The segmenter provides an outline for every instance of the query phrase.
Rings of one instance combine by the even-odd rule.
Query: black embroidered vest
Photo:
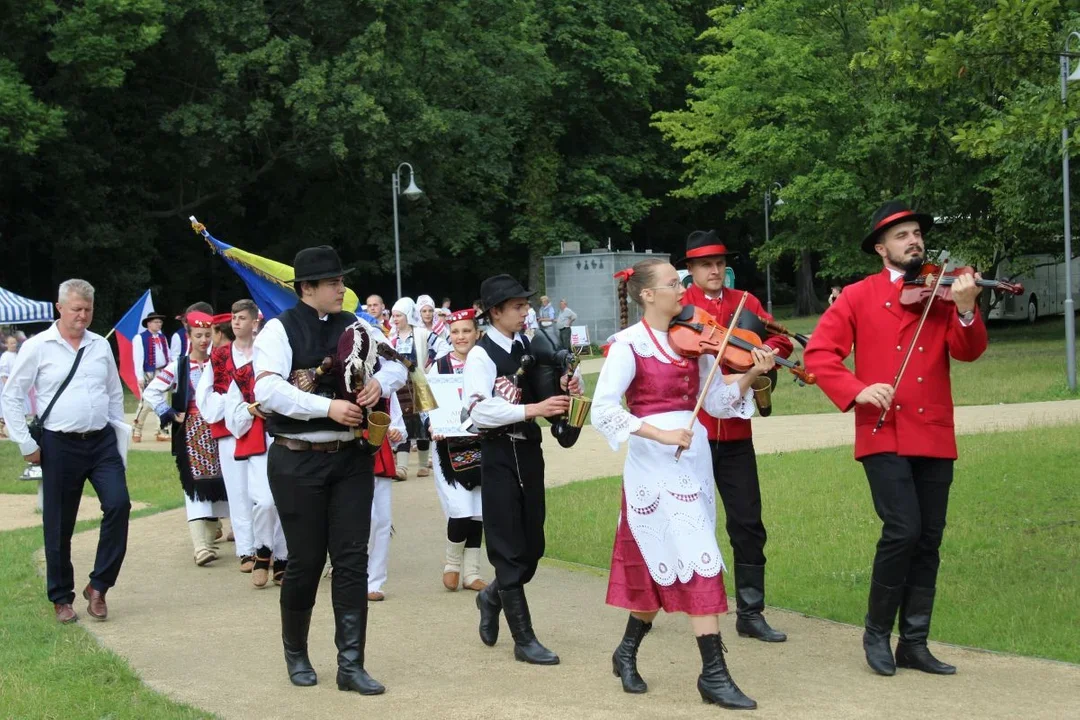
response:
[[[521,397],[520,404],[529,404],[537,402],[543,398],[538,398],[531,381],[531,373],[527,370],[523,376],[515,376],[521,366],[521,358],[530,352],[529,340],[524,335],[520,336],[520,343],[515,341],[510,353],[501,348],[487,333],[477,342],[486,352],[496,367],[497,377],[506,377],[512,381],[517,377],[517,385],[521,390]],[[499,332],[493,329],[489,332]]]

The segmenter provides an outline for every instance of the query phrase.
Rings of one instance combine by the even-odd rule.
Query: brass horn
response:
[[[370,446],[375,449],[380,448],[383,443],[389,428],[391,420],[390,416],[386,412],[380,411],[373,411],[368,414],[367,422],[368,428],[367,441]]]
[[[409,373],[409,381],[413,387],[413,400],[414,408],[420,412],[431,412],[439,407],[430,386],[424,374],[418,367],[413,367]]]
[[[772,414],[771,396],[773,384],[773,380],[767,375],[761,375],[754,380],[751,386],[754,393],[754,399],[759,413],[761,417],[768,417]]]

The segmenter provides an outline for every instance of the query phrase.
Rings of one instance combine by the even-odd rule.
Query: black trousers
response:
[[[88,479],[97,494],[103,514],[94,568],[90,576],[90,586],[104,593],[115,584],[126,554],[131,504],[126,483],[125,469],[117,448],[115,431],[109,425],[90,438],[82,439],[46,430],[41,441],[41,461],[43,484],[43,521],[48,599],[55,603],[71,603],[75,600],[73,567],[71,561],[71,539],[85,483]]]
[[[268,479],[289,549],[288,563],[280,597],[281,607],[300,612],[313,608],[328,552],[333,566],[332,600],[335,611],[346,612],[367,608],[368,543],[374,484],[373,457],[360,449],[361,443],[353,443],[345,450],[334,453],[292,451],[274,442],[268,452]]]
[[[481,450],[483,522],[489,560],[493,565],[500,589],[521,587],[531,580],[545,549],[544,523],[545,517],[544,461],[538,427],[531,424],[527,440],[514,442],[505,437],[482,440]]]
[[[767,533],[762,521],[762,507],[756,457],[752,439],[728,441],[710,441],[713,454],[714,479],[725,510],[727,531],[733,550],[735,564],[766,565],[764,549],[767,539]]]
[[[891,587],[907,584],[915,587],[934,588],[940,561],[939,550],[946,522],[949,491],[953,477],[954,460],[933,458],[901,457],[892,453],[882,453],[865,457],[861,460],[868,480],[875,509],[883,524],[874,560],[873,577],[879,584]]]

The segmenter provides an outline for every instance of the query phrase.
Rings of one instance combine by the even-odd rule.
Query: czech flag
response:
[[[191,217],[192,227],[204,237],[213,252],[222,257],[232,270],[238,274],[246,286],[253,300],[263,314],[265,323],[299,302],[291,283],[295,273],[291,266],[243,250],[225,243],[215,238],[195,218]],[[343,308],[354,313],[360,304],[357,295],[350,289],[346,289]]]
[[[137,380],[139,371],[133,366],[132,343],[139,341],[138,336],[143,329],[142,322],[154,309],[149,288],[125,314],[114,328],[119,354],[119,371],[121,379],[136,397],[142,399]]]

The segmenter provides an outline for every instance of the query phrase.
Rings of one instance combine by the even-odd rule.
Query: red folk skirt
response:
[[[693,616],[723,614],[729,610],[722,573],[710,579],[696,574],[686,583],[677,580],[670,586],[662,586],[653,580],[639,548],[625,519],[626,509],[625,496],[622,497],[622,510],[614,543],[606,600],[606,604],[638,612],[654,612],[662,609],[668,613],[681,612]]]

